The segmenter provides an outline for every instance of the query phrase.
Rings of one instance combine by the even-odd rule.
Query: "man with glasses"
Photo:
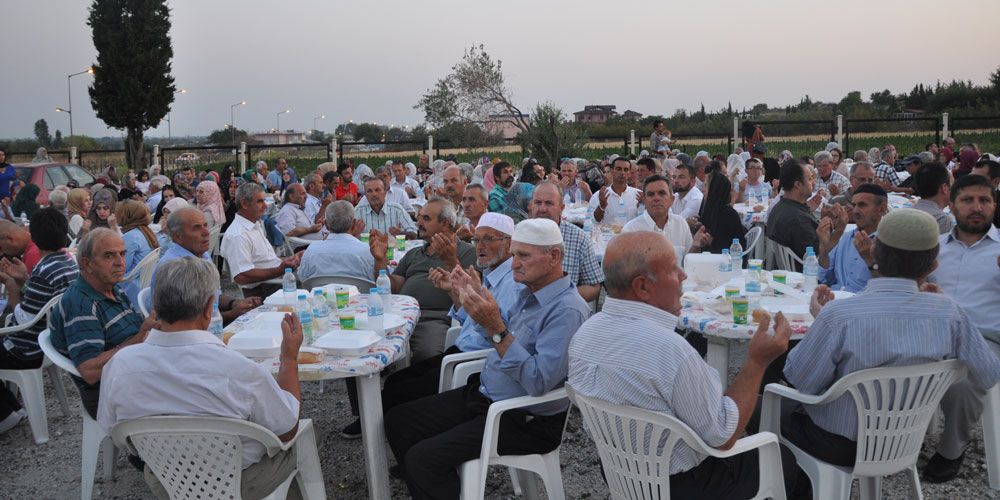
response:
[[[830,203],[850,207],[852,203],[852,196],[855,189],[862,184],[871,184],[875,183],[875,171],[870,162],[860,161],[852,164],[850,168],[850,175],[849,180],[851,185],[850,189],[842,193],[831,198]]]
[[[763,164],[759,159],[752,158],[746,162],[746,171],[747,175],[745,179],[741,180],[738,186],[738,200],[745,203],[751,201],[760,200],[762,201],[771,198],[771,185],[763,180],[763,175],[764,171]]]

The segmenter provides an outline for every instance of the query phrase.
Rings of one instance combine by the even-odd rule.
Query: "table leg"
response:
[[[389,483],[388,464],[384,427],[384,416],[382,412],[380,378],[379,374],[357,376],[360,416],[368,482],[369,498],[376,500],[391,498]]]
[[[728,377],[729,362],[730,352],[730,346],[727,340],[709,337],[707,343],[706,362],[718,371],[723,387],[727,387]]]

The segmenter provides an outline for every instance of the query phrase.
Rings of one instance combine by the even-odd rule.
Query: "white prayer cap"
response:
[[[699,150],[701,151],[698,151],[695,157],[702,157],[702,156],[706,157],[710,157],[710,155],[707,151],[703,150]]]
[[[515,225],[512,218],[503,214],[492,212],[487,212],[482,215],[478,223],[477,228],[482,227],[491,228],[509,236],[513,235],[515,229]]]
[[[526,219],[517,224],[512,235],[512,241],[539,246],[550,246],[563,244],[563,240],[561,232],[558,225],[551,220],[538,218],[536,219]]]

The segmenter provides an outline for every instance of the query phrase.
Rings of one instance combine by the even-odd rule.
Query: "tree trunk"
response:
[[[146,168],[145,162],[144,145],[144,134],[142,128],[136,128],[128,127],[125,143],[127,168],[138,171]]]

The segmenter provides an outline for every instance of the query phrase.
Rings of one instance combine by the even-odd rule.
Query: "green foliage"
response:
[[[53,141],[52,142],[52,147],[57,149],[62,147],[63,145],[63,139],[61,131],[57,129],[55,133],[55,136]]]
[[[209,135],[207,139],[208,144],[233,146],[237,146],[242,142],[249,144],[257,143],[249,137],[247,131],[239,129],[235,129],[235,144],[234,141],[234,131],[229,128],[213,130]]]
[[[41,145],[48,148],[52,146],[52,140],[49,131],[48,123],[43,119],[38,119],[34,125],[34,133],[36,138]]]
[[[580,128],[570,124],[564,123],[565,117],[562,110],[548,102],[537,105],[531,118],[532,128],[527,132],[523,132],[518,138],[523,150],[529,153],[545,166],[554,167],[558,164],[560,158],[576,156],[583,148],[587,142],[585,133]]]

